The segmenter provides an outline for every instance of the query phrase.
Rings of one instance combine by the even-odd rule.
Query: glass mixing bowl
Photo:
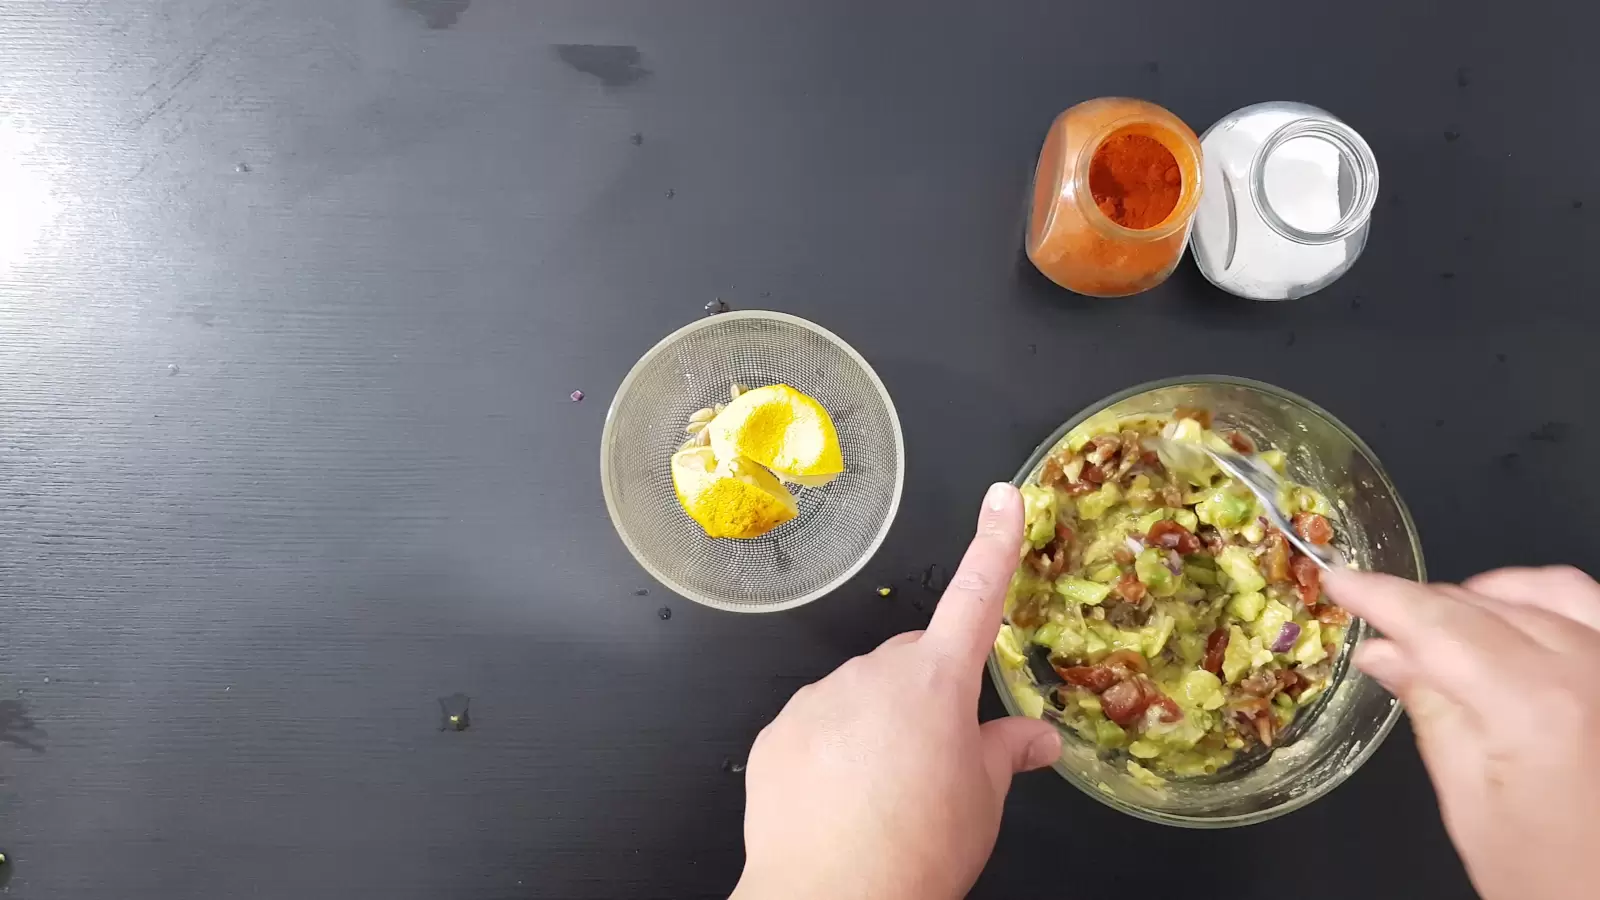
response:
[[[1018,486],[1036,480],[1046,456],[1076,427],[1094,415],[1168,414],[1180,406],[1210,409],[1219,428],[1239,429],[1261,444],[1285,451],[1290,478],[1323,491],[1334,507],[1341,548],[1360,568],[1425,581],[1424,561],[1414,523],[1400,496],[1370,447],[1331,414],[1293,393],[1268,384],[1226,376],[1205,375],[1169,379],[1129,388],[1081,411],[1038,446],[1013,480]],[[1234,776],[1214,779],[1171,779],[1158,789],[1132,779],[1122,759],[1101,756],[1100,749],[1064,730],[1064,751],[1054,767],[1064,778],[1094,798],[1130,815],[1164,824],[1197,828],[1220,828],[1258,823],[1304,806],[1341,784],[1374,753],[1401,715],[1400,703],[1375,681],[1346,664],[1353,647],[1376,633],[1364,621],[1354,620],[1335,672],[1336,686],[1303,715],[1313,716],[1294,741],[1277,747],[1263,763]],[[1021,674],[1007,670],[991,652],[988,671],[1011,715],[1022,714],[1013,692],[1036,691]]]

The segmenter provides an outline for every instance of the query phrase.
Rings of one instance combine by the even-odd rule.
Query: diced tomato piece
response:
[[[1118,682],[1117,674],[1105,666],[1081,666],[1063,667],[1053,665],[1057,672],[1067,683],[1085,688],[1096,694],[1102,693]]]
[[[1321,594],[1320,578],[1322,573],[1315,563],[1307,557],[1296,554],[1291,564],[1292,573],[1297,586],[1297,593],[1302,603],[1309,609],[1315,607]]]
[[[1191,555],[1200,551],[1202,543],[1198,537],[1178,522],[1168,519],[1164,519],[1155,523],[1150,529],[1145,540],[1148,544],[1176,551],[1183,555]]]
[[[1313,615],[1323,624],[1333,626],[1343,626],[1348,624],[1350,618],[1348,612],[1337,606],[1330,603],[1320,603],[1312,611]]]
[[[1115,592],[1126,601],[1137,604],[1143,600],[1147,593],[1147,587],[1132,573],[1125,573],[1114,585]]]
[[[1206,643],[1206,649],[1202,664],[1203,669],[1217,675],[1221,675],[1223,662],[1230,638],[1230,633],[1227,628],[1219,627],[1209,634]]]
[[[1118,682],[1101,694],[1102,710],[1108,719],[1120,726],[1127,726],[1135,723],[1149,706],[1151,699],[1137,679]]]
[[[1319,514],[1303,512],[1294,515],[1292,521],[1296,533],[1303,539],[1311,544],[1322,545],[1330,543],[1334,536],[1334,531],[1327,518]]]
[[[1176,702],[1158,691],[1158,696],[1151,705],[1160,708],[1160,720],[1167,723],[1173,723],[1179,721],[1183,718],[1183,712]]]
[[[1179,532],[1188,530],[1177,522],[1167,519],[1162,519],[1153,524],[1147,534],[1145,540],[1148,545],[1157,546],[1168,549],[1176,549],[1179,541]]]
[[[1266,550],[1263,556],[1266,572],[1266,577],[1270,584],[1289,581],[1292,575],[1290,564],[1290,546],[1285,536],[1275,529],[1268,533],[1266,541]]]
[[[1228,444],[1236,451],[1242,454],[1248,454],[1255,452],[1255,446],[1252,440],[1248,437],[1237,431],[1229,431],[1225,437]]]
[[[1298,597],[1303,605],[1309,610],[1313,609],[1318,605],[1321,594],[1320,587],[1316,585],[1297,584],[1295,589]]]

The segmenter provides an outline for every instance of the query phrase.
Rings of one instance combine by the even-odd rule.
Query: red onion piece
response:
[[[1270,649],[1275,653],[1285,653],[1291,650],[1301,633],[1301,626],[1293,622],[1284,624]]]
[[[1183,561],[1181,556],[1174,550],[1166,550],[1166,563],[1167,567],[1175,576],[1183,574]]]
[[[1144,549],[1144,545],[1142,541],[1137,538],[1132,536],[1125,537],[1125,545],[1129,551],[1137,555]]]

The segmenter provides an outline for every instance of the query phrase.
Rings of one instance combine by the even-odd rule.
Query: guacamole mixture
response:
[[[1036,483],[1023,486],[1027,528],[1024,557],[1006,598],[1007,622],[996,641],[997,653],[1022,709],[1036,717],[1047,714],[1105,750],[1126,753],[1133,774],[1190,777],[1217,773],[1247,749],[1273,746],[1297,716],[1328,688],[1349,617],[1321,593],[1320,570],[1264,518],[1255,497],[1198,452],[1166,460],[1144,444],[1156,434],[1177,442],[1220,442],[1242,452],[1258,452],[1249,438],[1236,432],[1217,433],[1206,411],[1179,409],[1171,416],[1091,421],[1073,432],[1045,461]],[[1302,539],[1327,544],[1335,538],[1327,500],[1309,487],[1289,484],[1278,501]],[[1259,456],[1282,473],[1284,454],[1268,448]],[[1027,669],[1047,696],[1025,683]]]

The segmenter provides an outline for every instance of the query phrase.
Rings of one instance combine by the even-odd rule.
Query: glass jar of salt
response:
[[[1202,135],[1204,192],[1199,202],[1192,239],[1195,260],[1205,277],[1223,290],[1254,300],[1283,300],[1304,297],[1332,283],[1353,265],[1365,246],[1380,178],[1372,151],[1358,133],[1326,111],[1306,104],[1278,101],[1247,106],[1218,121]]]

